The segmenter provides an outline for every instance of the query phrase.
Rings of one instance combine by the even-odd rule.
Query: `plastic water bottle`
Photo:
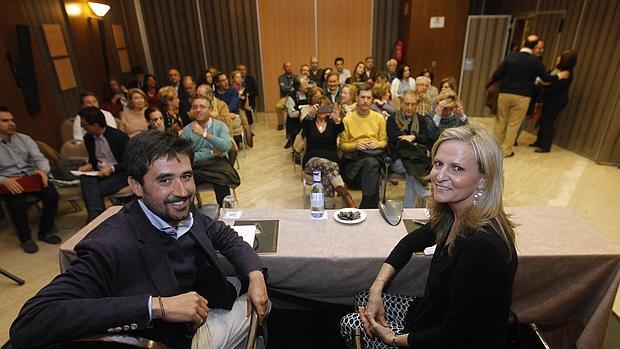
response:
[[[316,169],[313,173],[313,182],[311,190],[310,198],[311,204],[311,216],[315,218],[319,218],[323,216],[324,212],[324,196],[323,187],[321,183],[321,172]]]

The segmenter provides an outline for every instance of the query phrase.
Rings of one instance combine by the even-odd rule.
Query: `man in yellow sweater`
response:
[[[378,186],[383,157],[387,146],[386,123],[384,116],[370,109],[373,99],[370,85],[360,83],[356,110],[343,119],[345,129],[340,135],[340,149],[344,152],[343,163],[343,177],[348,185],[360,185],[363,195],[359,208],[377,208],[379,199]]]

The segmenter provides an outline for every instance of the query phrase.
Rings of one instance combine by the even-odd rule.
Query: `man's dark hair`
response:
[[[363,91],[372,91],[372,88],[370,84],[364,82],[362,83],[357,83],[355,84],[357,88],[358,92],[358,96]]]
[[[557,65],[557,68],[561,70],[572,70],[575,65],[576,65],[577,61],[577,52],[573,50],[564,50],[560,55],[560,61]]]
[[[0,112],[10,112],[7,106],[1,105],[0,106]]]
[[[217,84],[219,83],[220,76],[225,75],[227,74],[224,72],[218,72],[214,78],[214,83]]]
[[[344,58],[340,57],[336,57],[334,61],[334,64],[337,64],[338,61],[342,61],[344,64]]]
[[[91,96],[96,98],[97,100],[97,97],[95,93],[90,91],[84,91],[80,93],[80,103],[83,103],[83,99],[86,97]]]
[[[144,182],[143,177],[148,172],[149,168],[156,159],[174,157],[178,159],[179,155],[187,155],[192,163],[195,155],[190,142],[179,137],[174,134],[153,130],[140,133],[129,140],[125,148],[124,158],[126,163],[127,174],[142,185]]]
[[[524,47],[531,49],[535,48],[535,47],[538,43],[540,40],[538,37],[534,40],[526,39],[525,44],[524,42]]]
[[[134,76],[141,74],[144,74],[144,71],[142,67],[138,65],[135,65],[131,67],[131,74]]]
[[[81,109],[78,114],[84,122],[90,125],[94,124],[98,124],[100,127],[104,128],[107,126],[104,115],[100,109],[95,107],[87,107]]]
[[[151,113],[158,111],[159,109],[153,106],[150,106],[146,108],[144,112],[144,116],[147,122],[150,122],[150,117]]]

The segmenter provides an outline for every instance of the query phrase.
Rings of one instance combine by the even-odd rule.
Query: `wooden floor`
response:
[[[515,156],[505,160],[505,206],[553,206],[568,207],[589,222],[616,244],[620,244],[620,216],[617,211],[620,206],[620,171],[617,167],[601,166],[581,156],[554,146],[550,154],[535,154],[532,148],[525,146],[535,140],[531,134],[523,133],[519,140],[520,146],[515,148]],[[299,165],[293,168],[290,152],[284,149],[284,131],[276,131],[275,114],[258,114],[255,124],[255,147],[239,154],[241,185],[237,190],[240,207],[275,208],[304,208]],[[58,272],[58,247],[39,242],[40,251],[33,255],[27,255],[20,249],[17,238],[9,231],[5,219],[0,224],[0,267],[14,273],[27,280],[25,286],[18,286],[8,279],[0,277],[0,345],[7,340],[9,327],[24,302],[52,279]],[[85,210],[70,214],[71,207],[63,204],[56,222],[61,235],[65,240],[82,226],[86,218]],[[388,198],[402,200],[404,184],[389,185]],[[478,122],[492,129],[493,118],[470,118],[471,122]],[[359,204],[361,193],[353,190],[352,194]],[[204,196],[207,201],[214,201],[213,195],[209,193]],[[37,210],[31,210],[31,217],[37,217]],[[36,233],[36,218],[32,227]],[[616,305],[616,313],[620,307]]]

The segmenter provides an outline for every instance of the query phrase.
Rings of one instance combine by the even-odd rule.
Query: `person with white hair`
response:
[[[431,100],[428,95],[429,88],[431,82],[429,77],[423,76],[418,76],[415,80],[415,90],[417,94],[418,99],[418,103],[416,109],[416,113],[423,115],[429,114],[432,110],[433,105]]]

